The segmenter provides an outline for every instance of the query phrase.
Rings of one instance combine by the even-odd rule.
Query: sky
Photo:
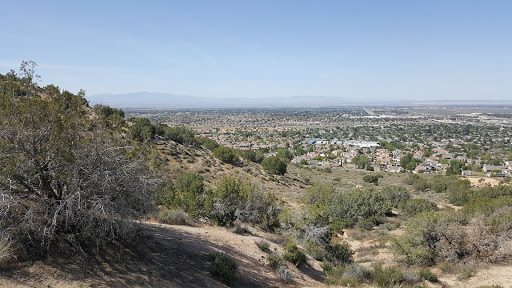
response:
[[[248,97],[326,96],[367,100],[508,100],[512,99],[512,1],[433,0],[427,1],[393,0],[357,1],[297,0],[171,1],[21,1],[0,0],[0,73],[17,70],[22,60],[32,60],[39,64],[37,72],[41,77],[40,85],[54,84],[73,93],[84,89],[88,95],[105,93],[156,92],[219,98]]]

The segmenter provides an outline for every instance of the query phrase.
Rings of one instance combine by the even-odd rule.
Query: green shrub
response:
[[[292,152],[288,149],[285,149],[281,148],[277,150],[277,157],[278,157],[284,161],[285,163],[289,163],[291,159],[292,160],[294,156]]]
[[[331,263],[327,261],[324,261],[320,264],[321,268],[325,271],[323,272],[329,273],[334,267]]]
[[[378,175],[370,174],[371,175],[366,175],[363,177],[363,181],[369,183],[378,184],[378,180],[383,177],[382,175]]]
[[[322,171],[326,173],[332,173],[332,169],[333,168],[327,167],[322,170]]]
[[[385,267],[385,268],[380,265],[375,265],[372,270],[370,270],[371,277],[373,281],[373,283],[380,287],[393,287],[399,284],[404,280],[404,276],[402,271],[395,267]]]
[[[426,280],[432,282],[438,282],[438,277],[428,269],[423,269],[418,272],[420,273],[418,273],[421,279]]]
[[[286,173],[287,169],[287,163],[279,157],[275,156],[271,156],[266,158],[261,162],[262,167],[268,172],[272,174],[280,175],[284,175]]]
[[[188,215],[186,212],[179,208],[167,208],[165,207],[159,211],[157,215],[157,221],[160,223],[172,225],[188,225],[190,224],[190,220]]]
[[[326,254],[325,259],[335,265],[342,265],[349,264],[353,262],[353,257],[354,253],[351,249],[349,244],[347,242],[343,241],[343,242],[333,245],[329,245],[325,247]]]
[[[172,206],[178,207],[182,208],[193,217],[199,216],[203,214],[204,205],[204,201],[206,190],[204,184],[204,179],[200,174],[192,172],[184,172],[179,175],[176,180],[174,187],[175,188],[174,195],[174,203],[172,203]]]
[[[154,137],[156,132],[155,128],[147,118],[131,118],[133,124],[130,126],[129,130],[132,139],[140,141],[146,141]]]
[[[412,184],[413,189],[423,192],[427,191],[430,187],[430,184],[423,178],[421,178]]]
[[[410,185],[412,185],[421,178],[419,175],[415,174],[411,174],[406,178],[404,179],[404,183]]]
[[[255,243],[259,249],[263,251],[268,253],[269,251],[270,253],[270,248],[269,250],[270,245],[267,241],[263,240],[258,240],[260,241],[255,241]]]
[[[407,200],[411,198],[410,194],[405,187],[399,186],[385,186],[381,191],[382,194],[388,203],[389,206],[394,208],[398,207],[399,203],[404,200]]]
[[[267,256],[267,260],[268,262],[270,267],[274,269],[277,269],[279,266],[284,265],[284,260],[281,256],[274,254],[270,254]]]
[[[223,253],[215,253],[210,255],[212,262],[210,272],[213,276],[225,284],[231,286],[236,278],[236,274],[238,267],[234,259],[227,255]]]
[[[264,153],[260,150],[256,151],[252,150],[238,150],[238,152],[242,158],[243,158],[249,161],[257,163],[261,163],[261,162],[264,158]]]
[[[501,196],[493,199],[486,197],[479,197],[471,198],[464,206],[463,210],[464,214],[469,215],[474,215],[480,213],[487,216],[498,210],[503,207],[512,206],[512,196]]]
[[[196,140],[204,147],[211,151],[215,150],[217,148],[221,146],[214,140],[206,137],[197,137]]]
[[[363,218],[356,222],[355,226],[366,230],[370,230],[374,227],[382,223],[381,217],[371,216],[368,218]]]
[[[290,241],[286,244],[285,251],[284,255],[283,253],[283,258],[288,261],[292,263],[296,266],[299,267],[306,263],[307,259],[305,254],[299,250],[296,244]]]
[[[317,243],[313,243],[309,245],[308,245],[306,250],[307,254],[311,256],[313,258],[318,261],[322,261],[325,259],[326,255],[326,249],[321,245],[315,244]]]
[[[457,279],[460,281],[468,279],[472,277],[476,274],[476,271],[474,269],[465,267],[462,272],[457,276]]]
[[[174,141],[180,144],[187,145],[195,145],[198,143],[195,137],[195,131],[190,128],[183,126],[174,127],[170,127],[166,125],[157,125],[156,129],[158,134],[163,133],[163,138]]]
[[[470,189],[470,184],[469,180],[458,180],[458,181],[449,185],[447,191],[447,197],[449,201],[451,204],[461,206],[465,204],[473,197],[474,197],[474,191]]]
[[[232,148],[226,147],[218,147],[213,150],[213,156],[217,158],[223,162],[228,164],[232,164],[238,161],[238,159],[235,153]]]
[[[237,218],[237,211],[241,211],[245,205],[249,193],[253,192],[256,188],[247,181],[245,181],[239,178],[235,178],[228,176],[226,176],[218,181],[216,188],[207,200],[208,204],[207,203],[210,217],[216,221],[218,225],[224,226],[225,225],[231,225]]]
[[[438,260],[454,261],[459,259],[466,254],[466,240],[467,236],[465,231],[461,225],[457,215],[451,215],[441,212],[425,212],[416,215],[409,220],[405,234],[398,238],[392,240],[391,250],[398,256],[403,256],[402,260],[408,264],[414,264],[433,265]]]
[[[413,216],[420,213],[424,212],[433,211],[437,211],[438,209],[437,205],[432,202],[425,199],[408,199],[410,200],[401,201],[398,206],[398,211],[399,209],[400,213],[406,216]]]

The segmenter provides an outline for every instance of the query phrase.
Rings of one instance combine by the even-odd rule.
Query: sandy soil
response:
[[[497,186],[501,182],[499,179],[495,178],[488,177],[472,176],[466,176],[465,178],[469,180],[471,182],[471,186],[480,187],[488,185],[493,186]]]
[[[259,249],[254,242],[261,237],[249,235],[245,236],[232,233],[224,228],[207,226],[195,227],[144,223],[145,236],[144,243],[130,251],[119,251],[99,260],[100,264],[88,265],[81,256],[73,259],[48,259],[31,263],[25,263],[13,269],[0,272],[0,287],[227,287],[209,275],[209,254],[216,252],[223,252],[234,258],[237,262],[239,269],[234,287],[284,287],[321,286],[325,275],[313,259],[308,259],[312,266],[307,266],[299,270],[292,265],[288,266],[296,276],[293,283],[284,284],[267,264],[266,254]],[[282,248],[270,242],[271,251],[282,252]]]
[[[505,288],[512,287],[512,266],[493,266],[487,269],[477,270],[476,275],[468,279],[460,281],[457,279],[457,275],[451,275],[447,277],[440,277],[439,279],[449,287],[458,288],[474,288],[482,286],[500,285]]]

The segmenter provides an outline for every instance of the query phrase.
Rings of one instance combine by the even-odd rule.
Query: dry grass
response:
[[[12,262],[14,258],[14,249],[12,241],[7,238],[7,237],[4,236],[0,238],[0,269],[5,269],[9,267]]]

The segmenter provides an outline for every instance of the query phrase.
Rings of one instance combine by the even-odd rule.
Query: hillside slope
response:
[[[323,274],[317,268],[307,267],[298,270],[290,264],[290,268],[297,277],[289,284],[284,283],[266,263],[266,254],[257,248],[255,241],[262,239],[255,230],[253,235],[237,235],[224,228],[207,226],[195,227],[146,223],[139,224],[146,235],[130,249],[118,247],[117,251],[101,253],[94,259],[85,259],[78,257],[67,258],[57,257],[25,264],[10,270],[0,271],[0,287],[227,287],[209,275],[209,254],[216,252],[223,252],[235,259],[239,267],[236,281],[233,287],[283,287],[322,286]],[[282,253],[282,248],[271,243],[272,250]],[[316,262],[310,258],[311,264]]]

